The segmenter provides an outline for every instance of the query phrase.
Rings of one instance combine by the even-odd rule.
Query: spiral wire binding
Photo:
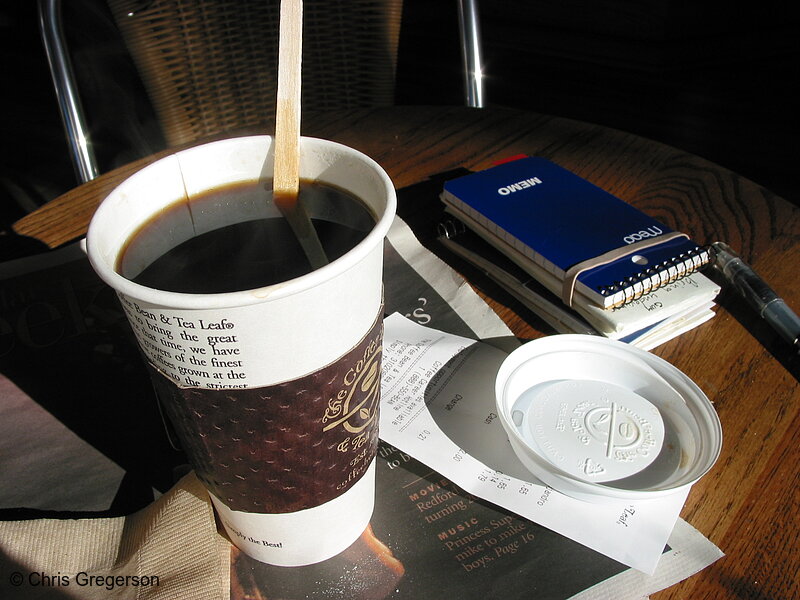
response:
[[[681,253],[672,258],[647,268],[635,275],[629,277],[625,280],[603,287],[598,290],[601,295],[608,296],[621,291],[625,293],[625,297],[618,306],[624,305],[640,298],[646,294],[676,281],[697,271],[711,261],[710,247],[698,246],[690,251]],[[652,282],[656,276],[659,281]],[[651,283],[648,287],[645,282]]]
[[[466,232],[466,227],[462,222],[450,219],[438,222],[437,229],[439,236],[443,236],[447,239],[453,239],[461,233]]]

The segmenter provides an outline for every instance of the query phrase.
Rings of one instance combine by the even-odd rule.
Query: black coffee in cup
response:
[[[142,226],[127,242],[117,264],[117,271],[134,282],[159,290],[186,293],[222,293],[258,288],[299,277],[311,271],[311,266],[287,220],[270,210],[271,194],[265,182],[240,182],[210,190],[164,209]],[[350,193],[335,186],[314,181],[302,180],[300,186],[299,200],[307,211],[329,261],[339,258],[359,243],[374,226],[375,219],[363,202]],[[220,212],[222,225],[183,240],[175,231],[175,223],[186,218],[187,207],[192,214],[212,215]],[[260,200],[269,214],[229,224],[222,213],[235,212],[239,204],[255,204]],[[153,256],[155,248],[165,248],[166,252]]]

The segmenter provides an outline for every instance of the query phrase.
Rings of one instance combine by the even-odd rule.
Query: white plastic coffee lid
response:
[[[565,380],[533,387],[522,394],[512,406],[511,418],[525,442],[540,454],[557,463],[572,476],[582,481],[595,482],[613,481],[634,475],[649,466],[661,451],[664,438],[664,423],[657,408],[635,392],[614,384],[589,380]]]
[[[707,472],[720,455],[722,436],[719,420],[709,400],[689,378],[664,360],[647,352],[607,338],[579,335],[557,335],[529,342],[510,354],[499,370],[496,385],[498,413],[512,447],[520,460],[539,480],[568,495],[595,502],[642,500],[675,493],[685,489]]]

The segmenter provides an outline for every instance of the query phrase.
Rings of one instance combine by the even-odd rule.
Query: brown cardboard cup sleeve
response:
[[[237,389],[181,388],[156,371],[152,374],[159,397],[198,476],[209,492],[220,519],[233,542],[259,561],[285,566],[297,566],[325,560],[347,548],[366,528],[374,506],[374,461],[377,450],[383,322],[381,309],[360,341],[337,359],[301,377],[261,387]]]

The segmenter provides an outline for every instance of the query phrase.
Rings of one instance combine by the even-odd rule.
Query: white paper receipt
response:
[[[380,435],[383,440],[415,458],[473,495],[501,506],[631,567],[649,574],[653,573],[689,491],[661,498],[634,503],[593,504],[566,496],[537,481],[516,457],[497,418],[494,394],[495,377],[506,353],[492,346],[418,325],[396,313],[385,319]]]

